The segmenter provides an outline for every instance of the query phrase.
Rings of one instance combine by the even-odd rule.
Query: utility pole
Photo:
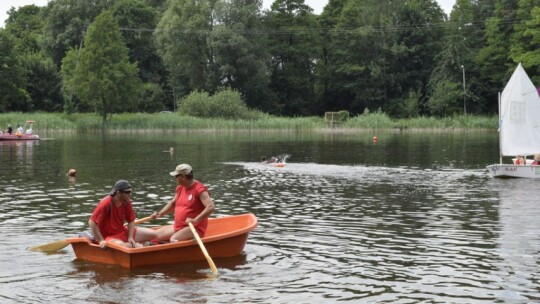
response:
[[[461,65],[463,76],[463,103],[464,115],[466,115],[467,114],[466,109],[466,87],[465,70],[464,65]]]

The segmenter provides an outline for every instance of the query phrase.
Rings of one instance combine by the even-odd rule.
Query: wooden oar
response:
[[[200,237],[191,222],[188,223],[188,224],[195,238],[203,253],[211,268],[215,275],[219,274],[218,270],[215,265],[213,261],[209,255]]]
[[[58,251],[66,247],[70,244],[68,241],[64,240],[61,240],[49,243],[38,246],[28,248],[27,250],[32,251],[38,251],[42,252],[53,253]],[[135,225],[140,224],[148,221],[152,219],[152,217],[147,217],[137,220],[135,220]]]

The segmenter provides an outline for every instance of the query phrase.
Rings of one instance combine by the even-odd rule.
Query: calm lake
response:
[[[539,180],[492,179],[484,168],[499,161],[498,135],[494,133],[378,133],[379,143],[372,143],[373,132],[361,132],[345,134],[232,132],[214,133],[190,133],[170,134],[73,135],[39,134],[46,139],[39,142],[0,142],[0,303],[386,303],[540,303],[540,201]],[[231,258],[214,260],[222,275],[214,279],[206,262],[138,268],[133,270],[76,260],[70,246],[55,254],[28,252],[26,248],[74,236],[87,229],[87,221],[94,208],[118,179],[129,179],[134,189],[133,204],[138,217],[142,218],[161,208],[174,194],[175,180],[168,175],[180,163],[192,164],[197,179],[208,186],[217,208],[216,217],[251,212],[257,216],[260,225],[250,235],[243,255]],[[286,167],[278,168],[262,164],[261,158],[289,154]],[[172,216],[147,223],[143,226],[161,225],[171,221]],[[70,167],[78,170],[77,180],[68,180],[66,173]]]

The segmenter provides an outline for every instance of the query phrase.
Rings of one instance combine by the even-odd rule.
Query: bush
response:
[[[338,111],[338,115],[339,119],[340,122],[344,122],[348,120],[350,115],[348,111],[344,110],[340,110],[342,111]]]
[[[185,98],[181,100],[178,107],[181,114],[198,117],[205,118],[243,119],[256,119],[260,117],[261,113],[249,109],[243,100],[241,94],[238,92],[228,88],[222,90],[211,96],[207,93],[203,92],[193,92]]]

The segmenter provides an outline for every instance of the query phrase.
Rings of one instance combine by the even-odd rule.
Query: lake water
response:
[[[379,133],[379,143],[372,143],[372,133],[362,132],[345,134],[232,132],[218,133],[194,133],[98,136],[46,134],[41,142],[0,142],[0,303],[366,303],[540,303],[540,180],[492,179],[484,167],[499,160],[497,133]],[[252,212],[258,217],[259,227],[250,234],[244,254],[231,258],[214,260],[222,275],[214,279],[206,262],[127,269],[76,260],[70,246],[56,254],[29,252],[26,248],[74,236],[87,228],[87,221],[97,202],[106,195],[117,179],[128,179],[134,188],[133,204],[139,218],[149,215],[173,195],[175,180],[168,175],[180,163],[191,163],[197,178],[208,186],[217,208],[214,217]],[[261,164],[261,158],[289,154],[286,167],[278,168]],[[69,168],[78,169],[77,179],[70,181],[65,175]],[[171,218],[153,221],[145,226],[166,224]]]

